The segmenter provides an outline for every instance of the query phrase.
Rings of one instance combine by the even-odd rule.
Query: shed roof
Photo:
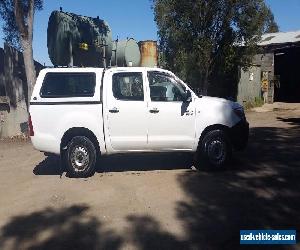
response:
[[[295,43],[300,42],[300,29],[299,31],[285,32],[269,33],[262,35],[261,40],[258,44],[260,46],[264,46],[280,44],[291,43]]]

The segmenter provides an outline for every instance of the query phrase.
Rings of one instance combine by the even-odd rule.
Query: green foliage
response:
[[[251,101],[245,103],[244,106],[244,107],[246,110],[251,109],[256,107],[260,107],[264,105],[264,101],[263,99],[259,97],[255,97],[255,100],[251,102]]]
[[[274,19],[274,15],[273,14],[269,8],[265,8],[265,14],[264,14],[266,18],[264,30],[265,32],[263,33],[275,33],[279,31],[279,28],[277,24]]]
[[[278,30],[272,13],[263,0],[187,0],[183,1],[177,0],[153,0],[153,6],[156,22],[158,27],[159,43],[159,48],[164,62],[163,66],[175,72],[187,82],[204,94],[206,94],[209,87],[212,83],[227,84],[232,80],[232,75],[234,75],[238,66],[246,68],[249,66],[252,57],[257,50],[256,44],[263,33]]]
[[[15,0],[0,0],[0,18],[4,21],[2,25],[4,36],[4,40],[11,46],[16,48],[20,50],[21,49],[20,42],[20,33],[17,26],[14,11],[14,1],[17,1]],[[23,14],[24,20],[25,26],[27,22],[28,11],[29,9],[29,4],[30,0],[21,0],[19,1],[22,7]],[[43,0],[34,0],[34,10],[42,10],[43,6]]]

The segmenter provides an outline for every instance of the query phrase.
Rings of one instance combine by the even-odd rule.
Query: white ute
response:
[[[234,102],[225,99],[202,96],[198,97],[189,87],[171,72],[159,68],[130,67],[126,68],[48,68],[41,71],[37,79],[30,102],[30,115],[29,124],[31,140],[35,148],[42,152],[60,155],[70,175],[77,177],[86,177],[94,174],[97,157],[110,154],[140,152],[195,152],[195,167],[206,163],[210,166],[223,166],[231,157],[232,149],[243,149],[247,144],[249,129],[242,106]]]

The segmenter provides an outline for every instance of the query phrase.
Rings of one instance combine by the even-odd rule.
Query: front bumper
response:
[[[248,143],[249,131],[249,124],[246,120],[242,120],[239,122],[230,129],[230,135],[232,144],[235,150],[244,150],[246,147]]]

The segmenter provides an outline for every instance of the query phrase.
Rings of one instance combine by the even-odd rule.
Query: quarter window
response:
[[[117,73],[113,75],[112,84],[112,88],[114,97],[119,100],[144,101],[143,80],[142,73],[136,72],[129,72],[127,73]]]
[[[47,73],[44,80],[40,94],[42,98],[43,97],[49,98],[53,97],[57,98],[62,97],[90,97],[94,96],[96,80],[96,76],[95,73]]]

